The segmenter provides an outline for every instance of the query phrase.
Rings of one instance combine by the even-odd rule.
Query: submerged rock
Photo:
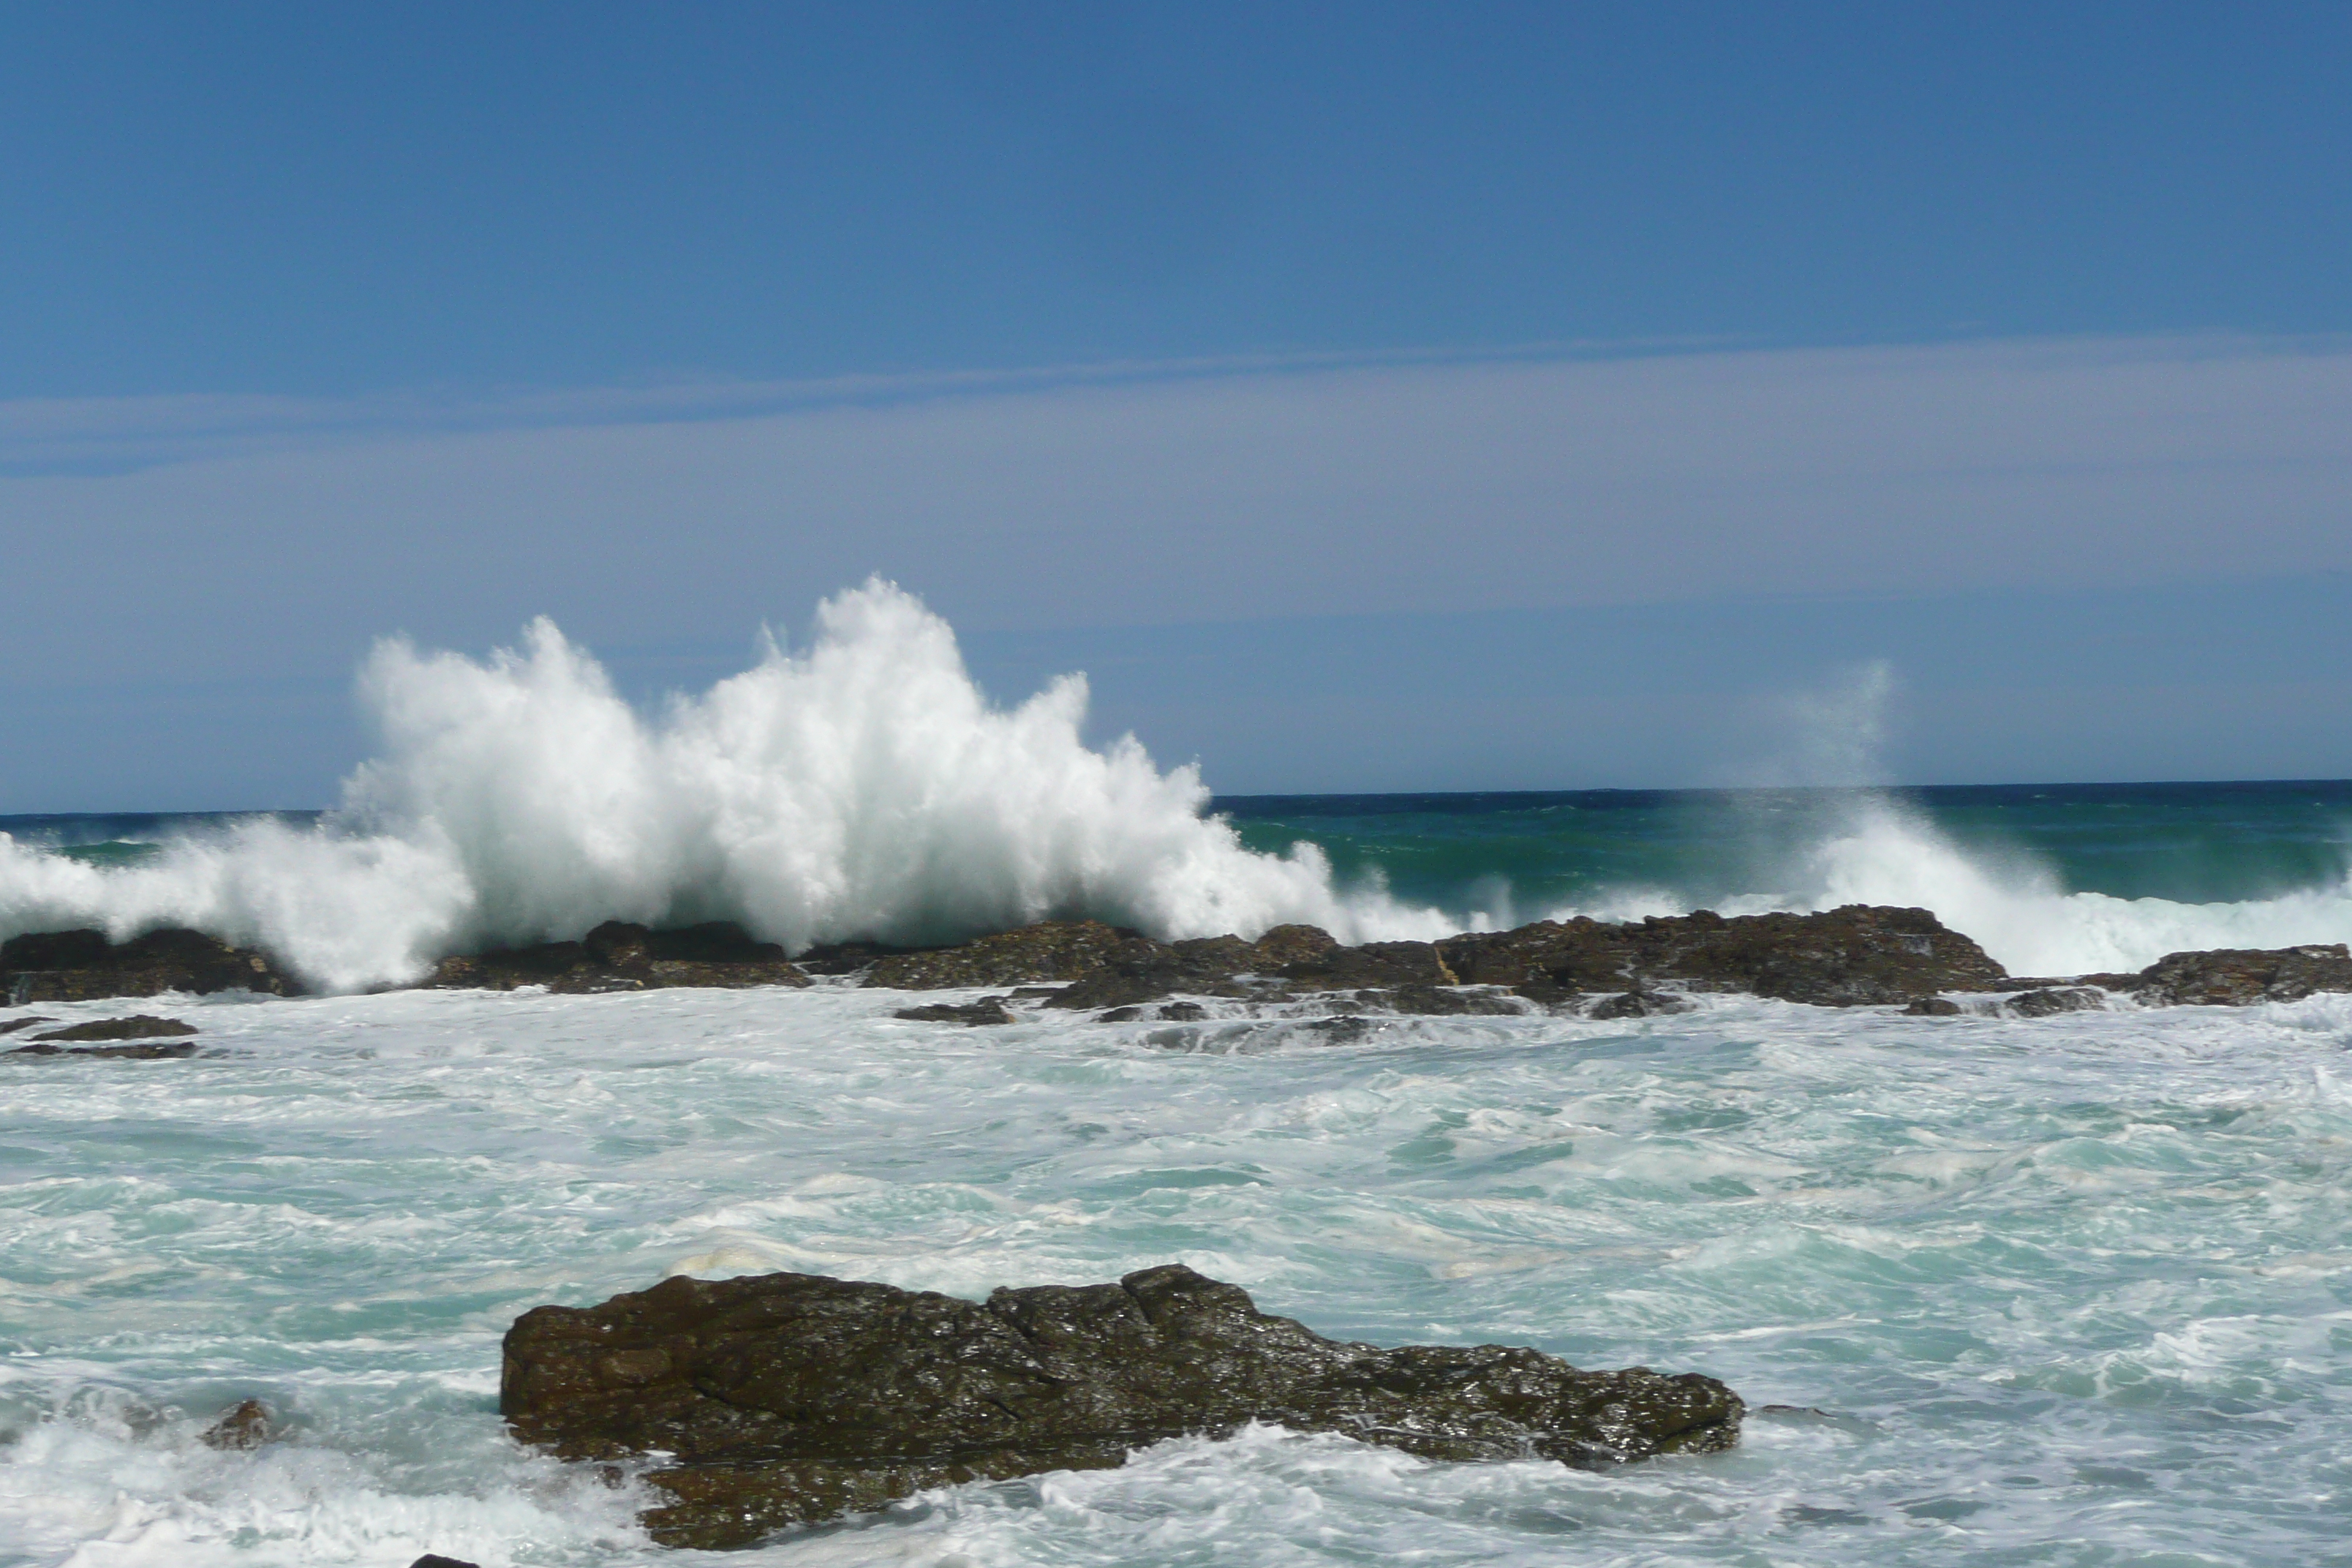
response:
[[[897,1010],[892,1016],[904,1020],[955,1023],[973,1026],[1009,1025],[1018,1021],[1001,996],[989,996],[969,1004],[933,1004]]]
[[[2025,1017],[2042,1017],[2067,1012],[2102,1008],[2105,1004],[2105,993],[2099,988],[2089,986],[2045,986],[2028,990],[2008,999],[2005,1007],[2015,1016]]]
[[[89,1021],[31,1037],[36,1042],[89,1042],[192,1037],[200,1031],[181,1020],[148,1015],[135,1015],[125,1017]]]
[[[1602,999],[1587,1010],[1584,1016],[1594,1020],[1613,1020],[1672,1015],[1690,1011],[1696,1005],[1685,997],[1661,992],[1629,990],[1619,994]]]
[[[302,987],[261,952],[236,947],[201,931],[166,927],[115,944],[100,931],[88,929],[20,935],[0,944],[0,989],[11,1005],[154,995],[171,991],[197,994],[239,990],[278,995],[299,994]]]
[[[1382,1348],[1323,1339],[1291,1320],[1263,1314],[1241,1289],[1169,1264],[1104,1285],[998,1289],[984,1304],[876,1284],[789,1273],[709,1282],[679,1277],[587,1310],[541,1306],[519,1318],[506,1337],[499,1406],[518,1436],[573,1459],[659,1453],[672,1461],[647,1478],[670,1499],[645,1517],[662,1543],[713,1549],[744,1545],[780,1527],[875,1509],[922,1488],[1058,1469],[1118,1467],[1135,1447],[1185,1434],[1226,1435],[1253,1421],[1347,1435],[1439,1460],[1545,1458],[1582,1467],[1735,1445],[1744,1405],[1724,1384],[1696,1373],[1584,1371],[1533,1350],[1490,1346]]]
[[[28,1044],[5,1053],[8,1058],[69,1057],[138,1060],[181,1059],[194,1056],[200,1048],[192,1042],[172,1042],[150,1041],[122,1045],[67,1047],[47,1043]]]
[[[1965,1011],[1958,1003],[1943,996],[1927,996],[1916,999],[1903,1009],[1904,1015],[1914,1016],[1958,1016]]]
[[[422,984],[426,988],[510,990],[537,984],[558,994],[593,994],[678,987],[744,988],[773,985],[805,986],[809,976],[789,960],[780,944],[756,942],[735,922],[719,921],[659,931],[617,920],[597,926],[579,942],[549,943],[446,958]]]
[[[267,1406],[257,1400],[247,1399],[226,1413],[202,1435],[201,1440],[208,1446],[220,1449],[250,1450],[262,1447],[275,1436],[275,1426]]]

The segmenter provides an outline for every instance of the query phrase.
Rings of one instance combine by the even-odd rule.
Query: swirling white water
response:
[[[1397,1021],[1337,1047],[1278,1021],[1109,1026],[1065,1016],[976,1031],[891,1019],[898,995],[827,984],[815,990],[569,997],[433,994],[179,1005],[219,1054],[183,1061],[14,1063],[0,1091],[0,1563],[31,1568],[400,1567],[429,1549],[490,1564],[1318,1563],[2314,1564],[2352,1552],[2352,997],[2279,1006],[1927,1020],[1719,998],[1697,1014],[1612,1026],[1554,1018]],[[946,1491],[857,1524],[710,1559],[651,1547],[631,1523],[639,1497],[516,1449],[494,1415],[499,1333],[520,1309],[642,1287],[667,1273],[804,1268],[976,1295],[999,1283],[1096,1280],[1171,1258],[1232,1279],[1324,1331],[1387,1342],[1532,1342],[1587,1364],[1645,1363],[1721,1374],[1761,1406],[1739,1451],[1591,1475],[1531,1465],[1449,1466],[1279,1431],[1155,1447],[1125,1469]],[[282,1412],[289,1436],[250,1455],[204,1448],[203,1422],[249,1394]]]

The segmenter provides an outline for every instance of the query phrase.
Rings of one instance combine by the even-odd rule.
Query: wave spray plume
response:
[[[1011,710],[993,708],[968,675],[950,626],[897,586],[877,580],[821,605],[813,645],[796,656],[772,647],[758,665],[647,720],[617,695],[599,665],[543,618],[528,626],[521,646],[479,661],[387,640],[367,661],[360,689],[382,732],[382,752],[346,782],[343,806],[311,832],[257,820],[213,838],[175,840],[148,865],[100,870],[0,839],[0,933],[95,924],[119,938],[161,924],[186,924],[272,950],[316,985],[343,991],[414,980],[438,956],[472,946],[571,938],[612,917],[657,924],[730,918],[792,950],[855,936],[905,942],[950,940],[1056,916],[1093,916],[1172,939],[1311,921],[1349,941],[1438,936],[1459,924],[1439,910],[1403,906],[1376,887],[1343,891],[1312,845],[1276,857],[1246,849],[1228,823],[1203,815],[1210,793],[1191,764],[1162,773],[1131,735],[1097,752],[1080,735],[1088,694],[1083,676],[1067,676]]]

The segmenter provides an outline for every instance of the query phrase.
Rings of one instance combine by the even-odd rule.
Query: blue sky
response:
[[[1886,658],[1907,693],[1889,768],[1919,780],[2352,773],[2352,10],[2339,5],[17,5],[0,10],[0,522],[24,596],[0,622],[0,810],[313,805],[359,754],[345,695],[354,658],[383,632],[478,650],[548,611],[647,695],[740,664],[762,620],[792,628],[820,595],[879,570],[938,604],[1008,698],[1059,662],[1091,669],[1104,720],[1234,791],[1717,783],[1780,695]]]

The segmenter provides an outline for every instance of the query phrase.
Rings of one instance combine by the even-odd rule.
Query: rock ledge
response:
[[[1381,1348],[1324,1339],[1293,1321],[1259,1312],[1245,1291],[1172,1263],[1128,1275],[1116,1284],[999,1289],[984,1302],[792,1272],[706,1283],[684,1277],[586,1309],[541,1306],[521,1316],[506,1335],[500,1407],[518,1436],[570,1458],[604,1459],[657,1452],[676,1460],[648,1478],[671,1500],[645,1515],[657,1542],[708,1550],[744,1545],[780,1527],[870,1510],[924,1488],[1059,1469],[1118,1467],[1132,1448],[1182,1435],[1224,1436],[1253,1421],[1349,1436],[1440,1460],[1544,1458],[1581,1467],[1731,1447],[1745,1405],[1723,1383],[1695,1373],[1583,1371],[1538,1351],[1495,1346]]]

